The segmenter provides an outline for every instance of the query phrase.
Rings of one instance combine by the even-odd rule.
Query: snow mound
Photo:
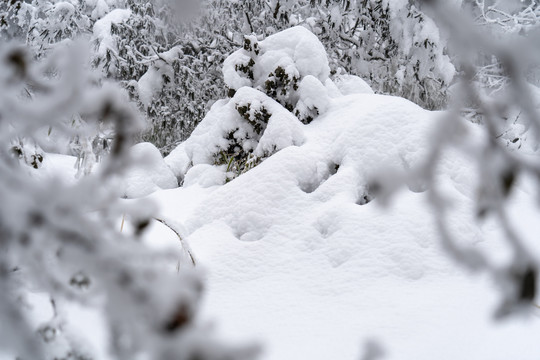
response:
[[[222,167],[218,167],[207,164],[198,164],[191,168],[189,172],[188,171],[186,175],[183,184],[184,187],[188,187],[194,185],[198,185],[203,188],[219,185],[223,185],[226,181],[226,174]]]
[[[186,227],[186,237],[200,265],[209,268],[208,291],[205,313],[222,323],[224,333],[234,339],[257,338],[265,343],[264,359],[358,359],[360,339],[379,337],[389,359],[411,358],[448,360],[463,357],[496,358],[498,353],[511,354],[523,348],[533,348],[540,323],[517,322],[494,328],[491,316],[498,299],[484,296],[494,290],[488,281],[462,273],[441,248],[431,209],[425,205],[429,195],[413,184],[402,188],[386,206],[372,189],[373,180],[387,181],[420,165],[429,153],[432,133],[444,120],[440,113],[427,111],[404,99],[382,95],[355,94],[330,99],[326,113],[303,127],[304,141],[298,146],[287,147],[269,157],[259,165],[222,186],[197,187],[211,167],[222,172],[214,165],[195,166],[188,174],[190,186],[174,190],[174,202],[163,201],[165,208],[188,202],[190,211],[165,210],[169,217],[179,217]],[[464,244],[497,253],[501,250],[491,240],[481,241],[485,232],[476,223],[474,202],[476,177],[473,163],[457,150],[445,154],[436,171],[439,184],[453,204],[449,226]],[[464,123],[463,140],[470,143],[488,141],[479,135],[476,125]],[[453,347],[446,348],[450,338]],[[172,194],[161,195],[169,200]]]
[[[218,320],[224,334],[236,340],[256,338],[266,346],[262,359],[359,359],[361,339],[377,338],[388,359],[415,358],[419,359],[496,358],[501,354],[508,357],[525,349],[535,349],[540,321],[523,319],[494,326],[492,316],[498,300],[493,294],[493,284],[484,278],[463,273],[441,248],[431,209],[426,204],[429,194],[413,183],[403,187],[386,206],[372,189],[373,180],[389,181],[422,163],[428,155],[434,129],[441,125],[443,114],[427,111],[404,99],[379,95],[355,94],[330,99],[326,113],[303,127],[304,140],[301,145],[287,147],[269,157],[259,165],[222,186],[189,186],[161,195],[165,208],[188,202],[190,210],[164,210],[169,217],[174,216],[185,224],[187,239],[199,264],[209,268],[208,292],[203,314]],[[462,152],[448,150],[436,170],[439,186],[452,204],[449,227],[462,243],[499,256],[510,253],[492,240],[493,229],[483,229],[476,224],[475,185],[479,183],[473,163]],[[471,144],[488,141],[479,134],[476,124],[464,123],[463,141]],[[211,166],[190,169],[199,183]],[[540,353],[536,350],[527,353],[526,359],[536,359]],[[527,208],[521,210],[522,215],[529,213]]]
[[[176,177],[172,171],[164,161],[158,149],[152,143],[140,143],[133,146],[130,151],[131,158],[135,164],[129,168],[124,176],[125,190],[124,195],[129,198],[137,198],[145,196],[159,189],[169,189],[178,187],[178,183]]]
[[[334,82],[342,95],[359,94],[365,93],[368,94],[372,94],[374,93],[370,86],[362,79],[357,76],[345,74],[346,75],[340,75],[335,78]]]
[[[217,190],[197,209],[186,224],[189,232],[193,233],[206,225],[218,222],[226,224],[234,236],[241,240],[259,240],[287,233],[288,237],[308,248],[326,246],[333,251],[328,252],[328,260],[334,267],[351,260],[356,249],[371,247],[375,238],[365,242],[356,240],[367,236],[366,230],[356,225],[373,222],[372,226],[376,226],[368,204],[374,196],[369,185],[379,176],[382,169],[391,174],[405,173],[409,169],[418,166],[427,154],[429,133],[437,123],[432,114],[403,99],[376,95],[352,95],[331,101],[327,114],[322,116],[304,129],[306,140],[301,146],[289,147],[271,156],[263,163]],[[415,254],[432,251],[430,247],[423,249],[416,241],[403,242],[399,227],[406,227],[405,220],[394,227],[387,229],[385,251],[390,251],[391,239],[396,239],[402,252],[406,251]],[[403,267],[401,260],[402,271],[396,270],[396,264],[387,260],[388,272],[409,278],[417,278],[433,265],[427,260],[418,259]],[[192,148],[202,153],[204,145]],[[387,267],[382,264],[377,264],[378,268]]]

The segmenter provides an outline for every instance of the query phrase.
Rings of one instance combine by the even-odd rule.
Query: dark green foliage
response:
[[[227,181],[231,180],[243,173],[246,172],[261,162],[263,160],[253,155],[253,150],[246,151],[244,150],[241,142],[235,135],[240,130],[237,128],[228,133],[227,138],[229,144],[227,149],[217,152],[214,158],[214,165],[226,165]]]
[[[313,120],[315,118],[311,115],[307,114],[302,116],[301,112],[297,110],[295,111],[295,115],[302,123],[306,124],[310,124]],[[319,114],[316,108],[315,107],[315,112],[317,116]]]
[[[254,54],[255,55],[259,55],[259,51],[260,52],[258,43],[255,37],[253,36],[247,36],[244,38],[244,42],[243,49],[247,51]]]
[[[255,61],[252,59],[251,58],[247,64],[236,64],[235,66],[235,70],[238,71],[239,71],[247,75],[249,79],[254,80],[253,66],[255,65]]]
[[[269,74],[267,79],[264,84],[264,89],[265,93],[283,105],[287,110],[292,111],[293,107],[290,98],[294,91],[298,90],[298,84],[300,79],[296,76],[288,74],[283,67],[279,66],[273,72]]]
[[[31,163],[30,161],[31,166],[35,168],[37,170],[43,161],[43,156],[40,154],[34,154],[32,155],[31,156]]]
[[[11,149],[14,156],[19,159],[23,157],[23,152],[20,146],[13,146]]]
[[[271,115],[263,105],[252,111],[251,105],[252,104],[248,103],[244,105],[236,104],[235,108],[238,112],[253,128],[260,137],[265,130]]]

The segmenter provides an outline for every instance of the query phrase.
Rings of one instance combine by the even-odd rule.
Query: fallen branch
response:
[[[176,234],[182,245],[182,247],[186,252],[189,256],[194,267],[195,265],[196,267],[196,262],[194,257],[190,249],[188,244],[183,239],[179,232],[172,226],[165,221],[165,220],[157,218],[153,218],[157,221],[161,223],[170,229]]]

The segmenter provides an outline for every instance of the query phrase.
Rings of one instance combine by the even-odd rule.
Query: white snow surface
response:
[[[357,76],[353,75],[344,74],[338,76],[334,79],[334,83],[335,83],[337,87],[343,95],[358,94],[366,93],[368,94],[372,94],[374,93],[370,86],[364,80]]]
[[[331,81],[323,65],[320,74],[312,68],[300,76],[297,109],[309,111],[322,104],[320,114],[308,126],[263,93],[247,86],[259,87],[258,64],[271,71],[278,62],[288,74],[301,73],[297,58],[310,59],[310,55],[295,57],[301,38],[311,39],[305,29],[295,28],[258,42],[260,49],[252,81],[235,70],[234,64],[247,64],[253,53],[243,49],[233,53],[223,66],[227,85],[237,91],[232,99],[218,101],[190,137],[165,159],[177,177],[184,178],[184,187],[151,195],[162,207],[163,216],[183,224],[184,236],[198,262],[208,273],[208,291],[203,310],[205,317],[216,319],[223,336],[234,341],[250,339],[264,344],[263,360],[313,359],[360,359],[366,342],[376,343],[385,352],[385,359],[449,360],[460,359],[505,359],[515,357],[532,360],[540,358],[537,336],[540,331],[539,316],[495,322],[492,316],[500,300],[494,284],[484,275],[466,273],[441,247],[432,209],[428,205],[428,195],[418,183],[400,188],[389,203],[380,198],[371,199],[370,185],[374,179],[390,183],[411,169],[421,166],[436,141],[435,132],[447,118],[442,113],[427,111],[404,99],[374,94],[362,79],[345,75]],[[486,252],[491,263],[503,266],[512,256],[505,244],[499,223],[477,223],[475,202],[480,181],[471,155],[487,140],[477,125],[463,122],[462,143],[471,144],[468,152],[447,148],[435,171],[437,184],[451,204],[449,227],[462,245]],[[223,166],[213,166],[216,151],[227,149],[230,132],[245,148],[260,155],[273,148],[266,159],[254,168],[225,184]],[[531,252],[540,252],[540,247],[535,240],[540,225],[532,219],[540,214],[525,180],[520,183],[511,200],[513,219]],[[251,112],[264,106],[272,115],[260,139],[238,113],[236,106],[251,102]],[[312,50],[298,54],[315,54],[318,47],[309,45]],[[318,66],[317,56],[313,56],[312,66]],[[260,61],[265,55],[273,61]]]
[[[158,149],[152,143],[140,143],[133,146],[130,150],[130,155],[134,165],[128,170],[124,176],[124,195],[129,198],[136,198],[148,195],[159,189],[168,189],[178,187],[178,182],[175,175],[165,163]]]
[[[361,206],[368,183],[385,169],[390,173],[402,172],[419,164],[427,155],[432,131],[443,121],[440,113],[426,111],[404,99],[379,95],[357,94],[329,100],[327,112],[302,129],[305,139],[301,144],[284,148],[253,169],[223,186],[202,187],[198,185],[168,191],[166,196],[153,195],[164,207],[164,213],[185,225],[186,237],[200,265],[208,269],[208,293],[203,309],[206,316],[217,320],[223,335],[235,341],[253,339],[265,345],[262,359],[359,359],[364,341],[374,339],[384,349],[387,359],[504,359],[512,356],[532,360],[540,356],[536,335],[540,330],[539,317],[513,319],[497,323],[491,318],[499,300],[492,284],[486,277],[465,273],[441,248],[426,194],[402,188],[387,208],[377,199]],[[488,251],[501,262],[509,253],[498,236],[500,229],[497,224],[481,227],[475,221],[473,202],[477,178],[472,164],[462,153],[449,151],[437,169],[440,185],[454,204],[449,224],[465,245]],[[514,201],[516,214],[539,213],[530,196],[519,190]],[[484,141],[475,125],[465,124],[467,131],[463,138]],[[528,217],[521,220],[531,242],[537,225]],[[198,133],[184,144],[203,151],[202,134]],[[184,202],[189,210],[178,211]],[[227,117],[226,111],[219,111],[223,119]]]
[[[350,360],[359,359],[366,341],[375,341],[385,352],[385,359],[452,360],[465,358],[502,360],[512,358],[535,360],[540,357],[537,335],[540,331],[540,314],[494,322],[492,315],[500,299],[491,281],[484,276],[465,272],[442,250],[425,193],[401,189],[386,208],[378,198],[361,206],[368,182],[385,168],[399,173],[420,163],[428,152],[432,131],[443,119],[440,113],[426,111],[404,99],[370,94],[357,94],[329,99],[327,112],[308,125],[299,125],[304,140],[283,148],[253,169],[224,185],[222,168],[203,163],[194,166],[188,171],[183,187],[156,191],[148,197],[160,205],[158,217],[172,224],[190,246],[199,267],[207,272],[206,294],[201,320],[213,319],[222,337],[235,342],[255,340],[264,346],[262,360],[331,359]],[[467,157],[456,151],[449,151],[437,170],[440,185],[453,203],[450,225],[464,244],[490,253],[494,263],[503,264],[511,254],[504,246],[499,225],[495,223],[477,224],[474,216],[475,170]],[[536,238],[540,228],[533,188],[524,178],[513,193],[510,211],[512,218],[532,253],[540,253]],[[143,240],[155,249],[177,248],[182,251],[178,238],[166,227],[154,222]],[[135,152],[150,153],[157,167],[136,173],[131,180],[135,183],[156,174],[172,174],[154,148],[143,143]],[[65,178],[73,179],[73,158],[47,155],[42,168],[35,171],[66,173]],[[185,147],[204,152],[205,132],[199,131],[175,151],[186,156]],[[231,101],[221,101],[213,111],[216,121],[227,116]],[[484,141],[475,125],[467,124],[464,140]],[[105,347],[101,326],[96,322],[92,343],[95,348]],[[173,168],[186,165],[173,156],[164,161]]]

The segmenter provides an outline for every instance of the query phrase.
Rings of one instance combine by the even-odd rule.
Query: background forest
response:
[[[443,109],[448,102],[450,86],[455,75],[463,71],[459,45],[449,43],[449,29],[439,26],[422,11],[421,3],[402,1],[242,1],[179,1],[93,0],[89,1],[7,1],[0,5],[0,27],[3,40],[17,39],[27,44],[33,58],[43,59],[55,48],[67,46],[73,39],[85,38],[91,43],[90,54],[92,67],[99,70],[99,81],[113,81],[122,84],[147,120],[148,126],[140,139],[154,143],[165,156],[181,141],[186,139],[215,101],[227,95],[221,69],[224,59],[235,49],[243,45],[244,35],[256,34],[259,40],[278,31],[300,24],[317,35],[327,51],[333,77],[342,74],[357,75],[366,81],[376,93],[389,94],[404,97],[430,110]],[[535,1],[464,1],[461,5],[473,19],[476,25],[497,38],[526,37],[536,30],[538,11]],[[475,67],[473,79],[489,92],[501,92],[507,80],[499,59],[478,49],[472,56]],[[527,78],[535,85],[538,81],[536,71],[530,71]],[[470,116],[477,115],[471,103]],[[101,144],[93,151],[99,153]],[[106,138],[106,134],[95,134]]]

